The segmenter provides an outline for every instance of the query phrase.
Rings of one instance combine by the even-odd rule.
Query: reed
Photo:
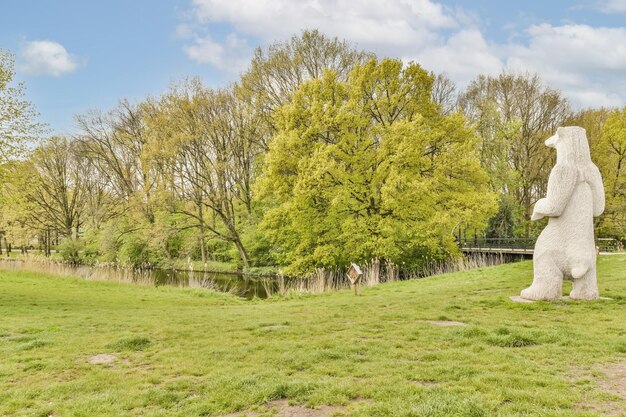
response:
[[[499,265],[506,263],[511,259],[502,254],[485,254],[479,253],[466,257],[462,257],[450,260],[439,262],[435,262],[427,263],[423,269],[421,277],[429,276],[441,275],[447,273],[460,272]]]
[[[132,268],[120,266],[114,263],[97,263],[93,265],[77,265],[46,259],[25,257],[18,259],[0,259],[0,268],[7,270],[24,270],[39,273],[52,274],[63,277],[78,277],[86,280],[97,281],[108,281],[145,286],[153,286],[158,285],[154,277],[155,268]],[[181,287],[200,288],[242,296],[242,290],[234,286],[229,286],[226,282],[214,279],[211,273],[206,272],[200,276],[195,271],[187,271],[188,278],[183,280],[179,279],[167,279],[167,286]]]
[[[12,270],[26,270],[43,273],[50,273],[61,276],[77,276],[86,280],[119,282],[147,286],[161,285],[165,284],[169,286],[199,288],[228,293],[242,297],[271,297],[277,295],[285,296],[291,293],[320,293],[348,289],[352,287],[344,268],[317,268],[310,274],[298,277],[289,277],[279,274],[273,277],[259,277],[260,294],[255,285],[252,294],[240,285],[236,285],[232,280],[217,279],[207,272],[201,274],[192,270],[185,271],[183,279],[172,279],[171,272],[163,271],[164,281],[156,281],[154,268],[134,268],[122,267],[116,264],[100,263],[88,266],[78,266],[52,260],[21,258],[22,259],[0,259],[0,268]],[[373,259],[361,265],[363,274],[359,286],[372,286],[394,281],[420,278],[499,265],[510,261],[504,255],[490,254],[476,254],[468,257],[461,257],[439,262],[428,262],[422,268],[409,269],[388,260]]]
[[[470,257],[465,257],[439,262],[431,262],[418,269],[410,269],[404,268],[388,260],[373,259],[361,266],[363,273],[359,286],[372,286],[394,281],[420,278],[454,272],[464,271],[498,265],[506,263],[508,259],[502,255],[486,254],[478,254]],[[286,277],[282,275],[263,281],[263,286],[268,297],[279,294],[283,296],[293,293],[319,293],[347,289],[351,288],[351,284],[346,275],[346,269],[330,268],[317,268],[313,273],[302,277]]]

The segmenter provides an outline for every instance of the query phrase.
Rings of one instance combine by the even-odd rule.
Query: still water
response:
[[[266,298],[279,290],[280,280],[274,277],[245,275],[246,274],[223,273],[159,269],[136,269],[123,267],[103,266],[74,266],[62,263],[34,260],[5,259],[0,259],[0,269],[11,270],[22,270],[54,274],[64,276],[77,276],[89,280],[102,280],[120,282],[151,286],[167,286],[211,289],[216,291],[229,293],[246,299],[259,298]]]

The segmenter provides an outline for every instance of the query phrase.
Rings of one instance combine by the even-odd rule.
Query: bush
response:
[[[84,258],[82,253],[84,250],[84,244],[81,240],[77,240],[67,239],[62,242],[59,247],[63,261],[74,265],[78,265],[84,263]]]
[[[150,264],[149,249],[147,243],[137,236],[133,235],[129,235],[123,242],[119,250],[118,259],[120,263],[133,266],[145,266]]]

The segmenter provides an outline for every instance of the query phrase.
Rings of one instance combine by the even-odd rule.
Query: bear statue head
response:
[[[546,146],[557,149],[557,164],[572,165],[578,169],[579,175],[579,180],[584,181],[588,180],[588,169],[596,169],[591,160],[590,151],[585,129],[580,127],[572,126],[566,127],[559,127],[556,133],[545,141]]]
[[[545,143],[547,147],[556,149],[557,163],[572,164],[579,166],[583,166],[591,162],[591,156],[589,152],[589,145],[586,132],[582,127],[574,126],[569,126],[565,127],[559,127],[554,135],[548,138]]]

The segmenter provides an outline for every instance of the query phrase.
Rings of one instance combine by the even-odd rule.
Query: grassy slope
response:
[[[0,272],[0,416],[213,416],[240,410],[280,397],[311,406],[326,404],[345,404],[351,416],[489,416],[494,415],[591,416],[578,404],[616,400],[598,388],[593,372],[599,365],[626,359],[626,256],[613,256],[600,259],[601,291],[615,301],[515,304],[507,299],[530,282],[532,264],[528,262],[368,288],[357,299],[349,291],[288,299],[247,302],[225,295],[196,290],[149,288],[11,272]],[[98,353],[114,353],[118,359],[114,364],[91,365],[88,358]],[[448,320],[466,321],[467,327],[438,327],[420,320]]]

